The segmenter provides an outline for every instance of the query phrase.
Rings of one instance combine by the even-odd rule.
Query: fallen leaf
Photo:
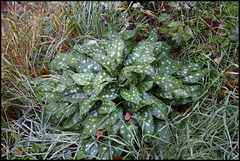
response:
[[[95,134],[99,135],[103,135],[104,131],[97,131],[97,133]],[[97,136],[97,138],[100,138],[102,136]]]
[[[210,19],[208,18],[204,18],[205,23],[204,24],[207,28],[211,28],[213,30],[210,30],[214,33],[216,33],[218,29],[219,25],[219,23],[217,21],[213,22],[211,17]]]
[[[101,138],[98,139],[98,141],[102,142],[103,140],[102,136]]]
[[[182,113],[186,111],[188,107],[186,106],[188,105],[181,105],[183,106],[178,106],[177,109],[178,112]]]
[[[118,156],[117,156],[112,159],[114,160],[122,160],[122,158]]]
[[[205,23],[204,24],[206,27],[211,28],[212,18],[211,19],[205,18],[204,19]]]
[[[141,38],[134,39],[136,40],[134,41],[138,42],[142,40]]]
[[[181,50],[181,46],[177,46],[177,47],[172,49],[172,53],[176,53],[180,51]]]
[[[11,113],[7,113],[7,118],[13,120],[17,120],[18,119],[17,116]]]
[[[131,115],[131,114],[127,112],[124,117],[124,118],[126,121],[130,119]]]

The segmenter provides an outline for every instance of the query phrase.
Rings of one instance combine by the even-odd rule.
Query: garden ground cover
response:
[[[200,99],[190,106],[181,106],[171,107],[175,111],[167,125],[172,131],[173,141],[163,149],[159,148],[158,144],[150,146],[136,135],[132,134],[138,144],[134,145],[130,144],[126,146],[124,153],[119,158],[144,159],[239,159],[238,143],[239,139],[239,108],[238,97],[239,91],[238,77],[239,73],[238,46],[239,31],[238,26],[238,12],[239,2],[157,2],[151,1],[149,2],[69,2],[5,2],[2,6],[2,22],[1,31],[2,35],[1,90],[1,157],[8,159],[78,159],[85,156],[85,152],[80,150],[82,145],[79,139],[79,133],[73,132],[61,131],[58,125],[44,124],[41,118],[41,114],[44,104],[38,101],[31,85],[31,79],[39,76],[47,80],[51,72],[49,65],[56,55],[69,51],[77,44],[82,44],[88,39],[94,40],[103,38],[110,26],[120,32],[138,27],[135,38],[136,42],[146,39],[149,32],[154,27],[158,29],[158,40],[165,41],[171,48],[170,58],[187,62],[199,63],[206,66],[212,72],[201,81],[205,89]],[[152,153],[155,148],[159,150],[161,155],[156,156]]]

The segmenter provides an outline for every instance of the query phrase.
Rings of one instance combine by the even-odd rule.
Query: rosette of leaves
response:
[[[168,110],[170,105],[181,105],[195,102],[202,92],[200,82],[203,77],[208,73],[208,69],[203,69],[199,64],[193,63],[184,64],[179,61],[172,60],[168,55],[170,48],[165,42],[157,41],[158,37],[157,29],[155,27],[149,34],[147,39],[136,43],[134,40],[136,30],[129,30],[119,33],[115,33],[111,32],[106,38],[98,41],[93,40],[87,41],[82,45],[76,45],[74,49],[70,52],[57,55],[50,65],[52,71],[51,78],[45,80],[37,79],[35,91],[37,98],[46,104],[43,110],[42,116],[44,121],[54,122],[62,125],[62,130],[80,131],[83,145],[81,150],[86,151],[86,158],[89,159],[96,157],[100,159],[113,159],[113,157],[121,155],[125,145],[135,141],[130,136],[142,134],[146,143],[152,143],[156,141],[155,137],[160,137],[168,143],[170,140],[170,129],[160,128],[164,126],[165,122],[168,118]],[[104,130],[104,134],[114,139],[109,140],[105,139],[99,141],[96,133]],[[132,115],[130,120],[124,120],[124,115],[127,111]],[[124,142],[117,141],[116,136],[120,137]],[[130,121],[132,118],[135,123]]]

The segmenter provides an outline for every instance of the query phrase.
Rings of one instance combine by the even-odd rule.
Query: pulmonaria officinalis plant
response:
[[[170,128],[162,128],[168,118],[168,110],[170,105],[182,105],[194,102],[201,94],[201,86],[199,82],[209,71],[196,63],[183,64],[183,62],[173,60],[167,56],[171,48],[165,42],[157,41],[158,37],[158,33],[155,27],[149,34],[147,39],[136,43],[133,39],[137,30],[129,30],[119,33],[110,32],[104,39],[98,41],[92,40],[86,42],[82,45],[76,45],[74,49],[70,52],[57,55],[50,65],[52,71],[50,79],[45,79],[37,78],[36,83],[35,92],[38,99],[47,105],[43,108],[42,116],[43,120],[55,123],[63,123],[62,130],[81,131],[80,138],[83,142],[82,150],[87,152],[86,159],[91,159],[95,157],[102,159],[112,159],[117,156],[121,156],[124,145],[134,142],[131,136],[132,134],[146,136],[143,141],[154,146],[156,139],[150,136],[160,137],[168,143],[170,140]],[[109,140],[103,135],[113,138]],[[117,140],[121,137],[122,141]]]

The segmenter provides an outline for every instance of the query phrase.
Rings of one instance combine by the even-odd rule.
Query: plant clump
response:
[[[170,128],[162,128],[168,119],[168,112],[170,105],[178,106],[192,103],[196,101],[201,94],[202,88],[199,82],[208,72],[208,68],[202,69],[201,65],[194,63],[183,64],[182,62],[173,60],[167,56],[171,49],[165,42],[157,41],[158,37],[157,27],[148,33],[148,38],[139,42],[133,40],[137,30],[129,30],[119,33],[110,33],[103,39],[98,41],[94,40],[87,41],[82,45],[76,45],[74,49],[70,52],[57,55],[50,65],[52,70],[51,79],[36,79],[37,84],[34,90],[38,99],[46,104],[43,110],[42,117],[45,122],[49,121],[55,123],[62,124],[62,130],[77,131],[81,132],[80,138],[83,143],[82,150],[87,152],[86,159],[91,159],[95,157],[102,159],[111,159],[123,153],[124,145],[133,143],[132,135],[139,135],[146,136],[143,141],[153,146],[157,141],[152,135],[168,142],[170,141]],[[116,139],[120,137],[122,141]],[[155,154],[159,155],[156,150]]]

